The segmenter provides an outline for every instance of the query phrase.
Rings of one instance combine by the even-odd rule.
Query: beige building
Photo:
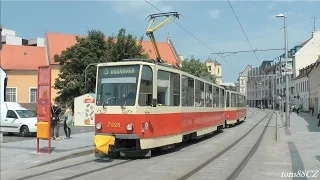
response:
[[[205,62],[206,66],[208,67],[208,71],[213,75],[216,77],[216,81],[218,85],[222,84],[222,67],[220,63],[218,61],[214,60],[213,60],[209,57]]]
[[[318,116],[317,115],[320,109],[320,80],[319,82],[320,76],[320,55],[319,58],[316,62],[308,75],[310,84],[309,90],[310,104],[311,107],[314,107],[314,116]]]

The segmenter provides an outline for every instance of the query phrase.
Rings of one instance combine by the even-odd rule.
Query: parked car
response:
[[[15,133],[19,133],[20,135],[24,137],[28,136],[37,132],[37,116],[35,112],[22,107],[19,103],[11,102],[5,102],[1,103],[1,118],[0,116],[1,121],[0,128],[1,132]]]

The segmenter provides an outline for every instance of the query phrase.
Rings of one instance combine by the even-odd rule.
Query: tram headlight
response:
[[[134,130],[133,129],[133,124],[131,122],[129,125],[128,123],[126,127],[128,131]]]
[[[102,128],[102,124],[101,123],[97,123],[96,125],[96,129],[100,130]]]

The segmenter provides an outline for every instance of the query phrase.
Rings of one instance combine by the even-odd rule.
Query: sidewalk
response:
[[[93,142],[94,132],[85,133],[72,135],[72,139],[53,140],[51,141],[52,151],[49,155],[46,150],[41,153],[36,153],[36,139],[16,142],[10,142],[1,144],[0,152],[1,154],[1,171],[7,170],[14,169],[15,171],[25,169],[34,166],[65,158],[72,155],[74,156],[81,155],[89,154],[93,152],[94,140]],[[49,142],[45,140],[40,140],[40,148],[47,148]]]
[[[290,119],[291,119],[290,126],[288,129],[289,132],[285,131],[285,128],[280,128],[280,142],[287,142],[289,150],[291,155],[292,167],[292,172],[313,170],[320,170],[320,127],[317,126],[319,120],[315,116],[311,116],[311,114],[302,112],[298,114],[294,113],[291,114]],[[320,177],[320,175],[317,176]]]

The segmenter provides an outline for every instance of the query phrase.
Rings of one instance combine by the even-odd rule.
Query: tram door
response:
[[[141,130],[146,137],[151,138],[153,137],[153,128],[155,121],[154,116],[156,107],[156,103],[154,99],[156,99],[156,94],[155,90],[156,84],[155,69],[156,68],[145,65],[143,65],[142,69],[140,85],[139,100],[138,99],[139,105],[139,106],[143,108],[144,116],[143,120],[141,124]]]

